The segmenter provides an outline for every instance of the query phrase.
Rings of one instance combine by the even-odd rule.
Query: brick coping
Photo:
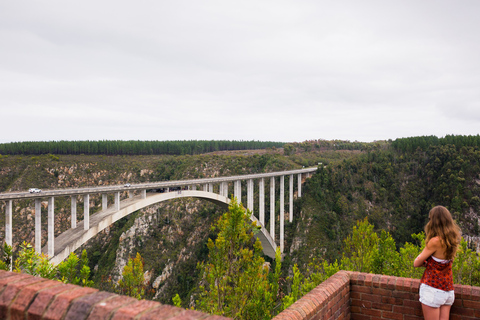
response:
[[[225,320],[230,318],[184,309],[147,300],[140,300],[91,288],[86,288],[15,272],[0,271],[0,319],[120,319],[209,320]],[[359,319],[364,320],[397,319],[407,320],[422,319],[421,305],[418,298],[419,279],[414,279],[346,271],[339,271],[304,296],[274,318],[274,320],[310,320]],[[461,285],[455,285],[455,302],[451,310],[451,320],[471,320],[480,318],[480,287]]]

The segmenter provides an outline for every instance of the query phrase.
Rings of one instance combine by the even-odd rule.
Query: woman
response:
[[[425,270],[422,278],[419,293],[425,320],[438,319],[444,320],[449,319],[449,313],[455,297],[453,285],[452,264],[460,241],[461,233],[459,228],[453,219],[450,212],[444,206],[437,206],[429,211],[429,222],[425,225],[426,241],[426,246],[414,261],[414,267],[425,266]]]

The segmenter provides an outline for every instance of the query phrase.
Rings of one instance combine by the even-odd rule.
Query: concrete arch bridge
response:
[[[275,182],[279,179],[280,189],[279,197],[280,203],[278,210],[279,218],[279,228],[278,245],[282,253],[284,249],[285,190],[285,176],[289,176],[289,190],[288,194],[289,206],[288,218],[291,223],[293,216],[294,177],[297,176],[297,197],[301,197],[301,188],[303,179],[308,177],[318,168],[314,167],[296,170],[246,175],[201,179],[155,182],[140,184],[128,184],[117,186],[62,189],[33,192],[0,193],[0,199],[6,202],[6,211],[5,240],[7,244],[12,245],[12,211],[13,201],[18,200],[32,199],[35,207],[35,251],[47,253],[52,263],[57,264],[65,259],[71,253],[97,234],[120,219],[136,211],[160,202],[186,197],[206,200],[227,208],[230,201],[228,197],[229,191],[229,183],[233,184],[234,195],[242,204],[242,180],[247,182],[246,208],[253,212],[258,213],[258,219],[253,213],[250,218],[261,226],[261,231],[256,234],[262,244],[265,255],[274,258],[277,245],[275,231]],[[54,218],[55,197],[71,197],[71,227],[54,238]],[[41,247],[41,199],[48,198],[48,238],[46,247]],[[270,179],[270,223],[268,230],[265,225],[265,179]],[[102,210],[90,215],[90,203],[89,198],[91,194],[102,194]],[[83,221],[77,221],[77,200],[78,196],[83,196],[84,217]],[[258,180],[258,188],[259,200],[257,206],[258,210],[254,210],[254,180]],[[114,197],[113,203],[109,204],[107,195],[113,193]],[[120,200],[120,194],[127,191],[129,196],[125,199]]]

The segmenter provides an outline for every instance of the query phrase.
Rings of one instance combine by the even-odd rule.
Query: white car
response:
[[[36,188],[30,188],[29,191],[31,193],[39,193],[43,190]]]
[[[129,183],[127,183],[123,186],[125,187],[129,187],[132,185]]]

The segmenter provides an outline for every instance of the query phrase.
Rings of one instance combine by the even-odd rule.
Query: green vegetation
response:
[[[284,142],[241,141],[215,140],[165,141],[140,141],[104,140],[102,141],[53,141],[31,142],[16,142],[0,144],[0,155],[40,155],[45,154],[68,155],[78,155],[82,154],[89,155],[96,155],[100,154],[107,155],[184,155],[189,154],[191,155],[217,151],[234,150],[264,149],[267,148],[278,148],[283,146]],[[54,158],[51,160],[59,160]]]
[[[142,299],[145,294],[145,283],[143,267],[144,266],[144,262],[140,254],[137,251],[136,257],[129,259],[127,264],[124,268],[122,275],[122,278],[119,282],[117,290],[122,294],[137,298],[138,299]]]
[[[31,244],[25,242],[20,245],[21,249],[15,262],[15,266],[14,271],[20,273],[24,273],[48,279],[56,279],[62,282],[91,287],[94,283],[89,279],[90,275],[90,269],[88,265],[87,251],[83,250],[80,260],[75,253],[71,253],[67,259],[56,266],[51,263],[46,255],[37,253]],[[0,264],[0,269],[9,271],[11,267],[10,262],[12,258],[12,248],[4,243],[3,256],[3,260]]]
[[[301,198],[294,201],[294,220],[285,224],[286,240],[284,261],[267,272],[260,269],[254,241],[248,242],[250,265],[259,267],[250,272],[261,275],[255,285],[266,294],[258,303],[260,309],[222,306],[223,312],[236,310],[247,317],[261,309],[273,316],[341,268],[408,277],[419,277],[424,270],[413,268],[412,262],[422,247],[424,227],[430,208],[436,205],[446,205],[462,229],[465,239],[454,263],[455,283],[479,285],[480,262],[476,250],[479,241],[480,183],[480,148],[478,136],[448,136],[444,138],[417,137],[370,143],[317,140],[287,144],[281,149],[269,149],[194,155],[162,155],[81,155],[70,155],[49,151],[44,154],[25,156],[4,154],[0,159],[0,190],[4,192],[37,187],[41,189],[211,177],[278,171],[318,165],[317,173],[305,181]],[[89,258],[89,266],[94,272],[92,279],[100,289],[116,290],[111,278],[120,278],[117,255],[123,254],[121,266],[138,253],[144,258],[143,268],[150,281],[144,291],[145,297],[163,302],[197,308],[201,305],[212,310],[222,304],[201,300],[199,289],[201,284],[218,302],[218,296],[208,282],[212,269],[207,273],[211,260],[221,262],[220,254],[215,251],[219,228],[217,220],[223,212],[214,205],[190,199],[182,199],[152,206],[122,219],[85,245]],[[16,201],[14,208],[14,248],[18,249],[21,241],[33,241],[33,218],[29,201]],[[68,199],[57,198],[55,207],[56,233],[69,228]],[[92,196],[93,209],[101,206],[101,197]],[[222,293],[233,293],[227,281]],[[224,301],[234,305],[233,298],[224,297]],[[266,263],[275,264],[270,258],[264,257]],[[269,209],[267,204],[265,215],[268,223]],[[4,216],[0,214],[0,225],[4,225]],[[197,263],[203,261],[203,268],[197,268]],[[254,194],[255,203],[258,204],[258,194]],[[41,226],[46,231],[46,219]],[[256,228],[249,226],[247,234]],[[268,191],[264,202],[269,203]],[[79,220],[83,212],[79,206]],[[213,248],[207,241],[212,238]],[[247,194],[244,184],[242,194]],[[276,183],[276,195],[280,191]],[[209,229],[214,223],[216,230]],[[274,206],[279,208],[279,199]]]
[[[258,227],[249,220],[250,212],[248,212],[234,200],[230,205],[228,210],[217,222],[214,228],[218,231],[216,240],[208,239],[208,245],[209,253],[207,261],[199,264],[203,276],[200,287],[200,293],[197,303],[197,308],[207,313],[221,315],[237,319],[272,319],[278,293],[278,282],[281,268],[280,263],[280,252],[277,251],[276,265],[274,274],[269,278],[269,270],[262,255],[262,247],[260,241],[254,237],[254,233],[258,232]]]

